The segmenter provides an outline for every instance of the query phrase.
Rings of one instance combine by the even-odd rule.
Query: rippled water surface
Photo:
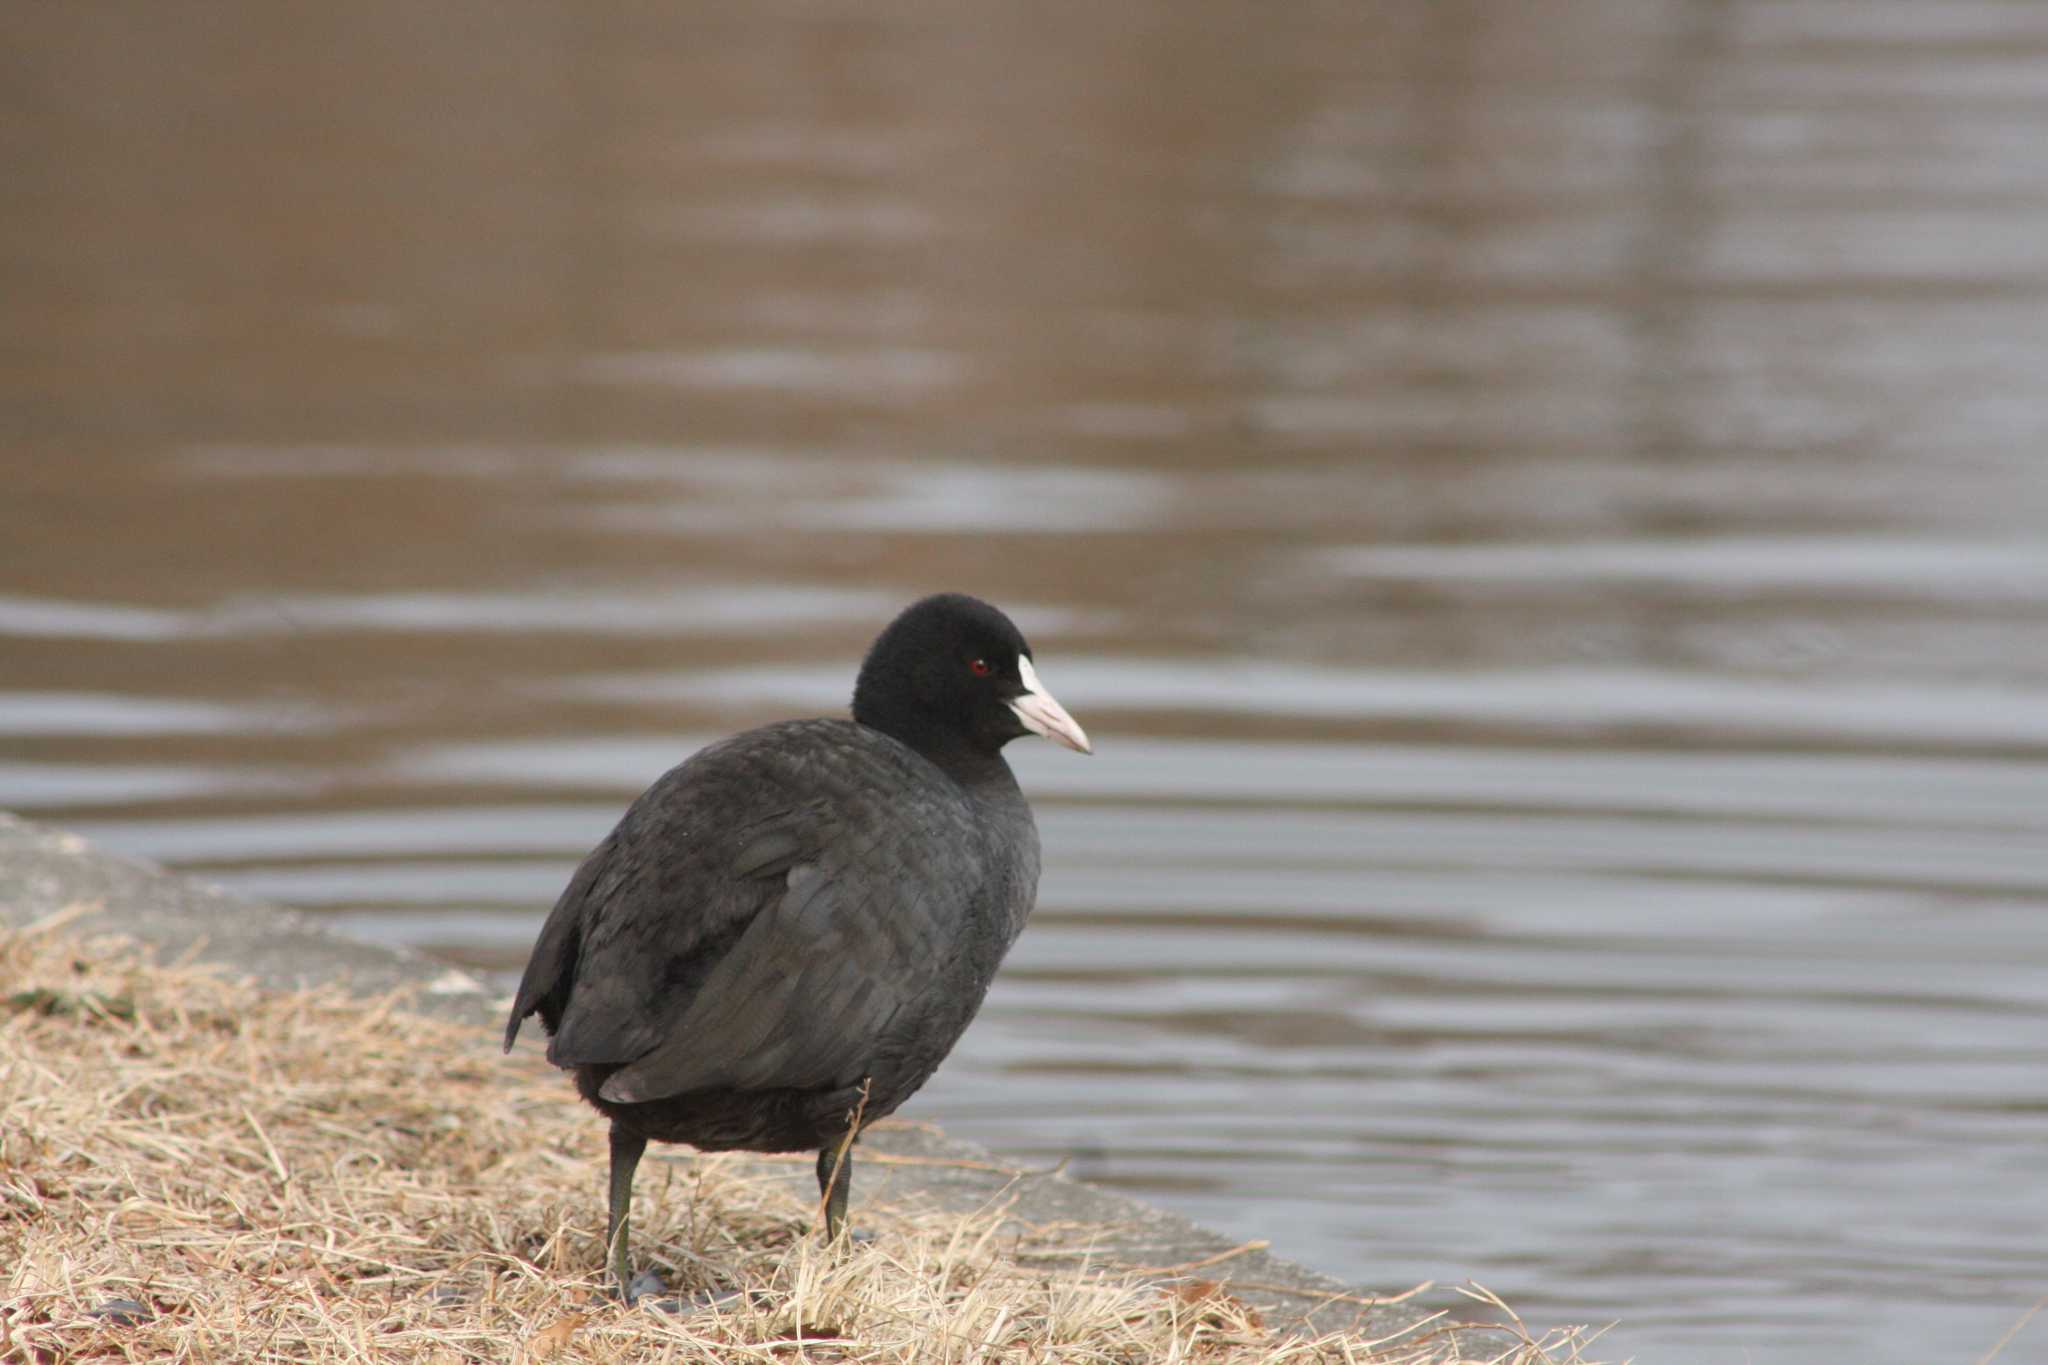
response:
[[[1026,1161],[1053,1159],[1375,1288],[1476,1277],[1541,1323],[1622,1319],[1607,1353],[1675,1362],[1976,1359],[2048,1288],[2048,230],[2048,9],[2020,0],[1568,0],[1531,4],[1233,6],[1204,1],[1091,9],[773,4],[732,11],[574,6],[217,7],[210,23],[158,6],[33,7],[15,14],[0,246],[0,805],[498,974],[513,972],[572,864],[646,782],[705,739],[757,721],[840,708],[860,649],[897,604],[938,585],[973,589],[1012,608],[1099,755],[1018,748],[1047,848],[1040,908],[975,1029],[911,1111]],[[2039,1320],[2001,1358],[2048,1353]]]

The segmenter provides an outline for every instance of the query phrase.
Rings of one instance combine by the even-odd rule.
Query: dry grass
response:
[[[644,1166],[633,1233],[637,1260],[661,1266],[688,1302],[681,1311],[618,1306],[599,1293],[603,1128],[555,1074],[498,1059],[483,1035],[337,990],[267,994],[203,968],[159,965],[118,939],[72,939],[50,923],[0,941],[0,1361],[690,1361],[1347,1362],[1376,1365],[1469,1358],[1524,1365],[1579,1361],[1574,1340],[1453,1334],[1439,1321],[1390,1341],[1285,1333],[1214,1283],[1046,1265],[1047,1245],[1074,1242],[1075,1229],[1021,1230],[995,1210],[964,1218],[861,1205],[875,1242],[831,1253],[805,1232],[814,1214],[800,1181],[767,1179],[720,1159]]]

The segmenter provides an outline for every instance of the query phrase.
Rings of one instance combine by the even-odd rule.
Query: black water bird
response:
[[[706,748],[657,779],[578,868],[539,934],[505,1029],[508,1052],[524,1019],[537,1012],[549,1036],[549,1061],[573,1071],[580,1094],[611,1120],[607,1267],[625,1294],[632,1176],[648,1140],[688,1143],[702,1150],[819,1151],[817,1170],[828,1239],[843,1229],[855,1129],[894,1111],[930,1077],[969,1024],[1034,903],[1040,855],[1034,820],[1000,749],[1033,732],[1086,754],[1087,735],[1038,681],[1028,643],[1000,610],[968,596],[923,598],[895,618],[870,647],[855,684],[851,719],[796,720],[757,728]]]

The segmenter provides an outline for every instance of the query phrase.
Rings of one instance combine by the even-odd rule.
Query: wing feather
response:
[[[985,861],[967,799],[906,747],[848,722],[798,722],[759,730],[701,752],[650,787],[572,878],[539,937],[507,1026],[507,1046],[523,1018],[538,1011],[552,1035],[549,1058],[560,1065],[618,1064],[600,1093],[620,1103],[656,1099],[704,1088],[832,1088],[858,1083],[893,1022],[916,1015],[942,970],[946,924],[969,912],[985,875]]]

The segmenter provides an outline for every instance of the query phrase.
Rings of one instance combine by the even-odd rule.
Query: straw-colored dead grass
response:
[[[750,1177],[727,1159],[645,1167],[633,1233],[636,1259],[658,1261],[685,1301],[681,1311],[619,1306],[599,1293],[603,1129],[556,1074],[498,1059],[481,1033],[406,1012],[400,999],[360,1000],[335,989],[265,993],[201,967],[162,966],[120,939],[73,939],[49,923],[0,941],[0,1359],[199,1361],[669,1361],[1370,1362],[1374,1365],[1457,1359],[1458,1339],[1436,1324],[1391,1341],[1285,1333],[1213,1283],[1053,1268],[997,1209],[966,1219],[862,1204],[859,1219],[877,1238],[834,1254],[805,1233],[814,1214],[798,1182]],[[1526,1365],[1579,1360],[1574,1342],[1487,1337],[1477,1358]],[[1072,1246],[1074,1228],[1042,1234]]]

